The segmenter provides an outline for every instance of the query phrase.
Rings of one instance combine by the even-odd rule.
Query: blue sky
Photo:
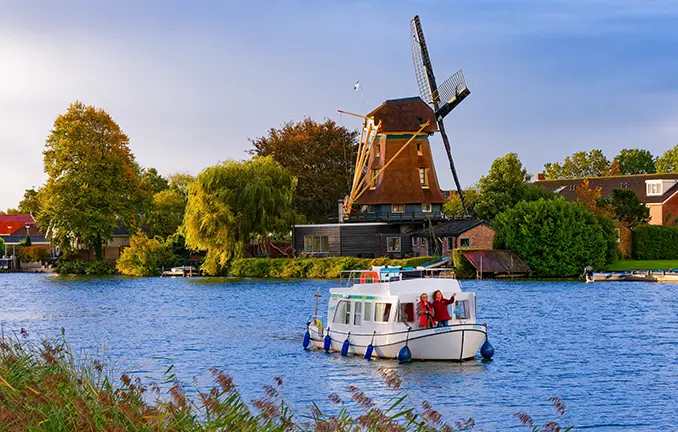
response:
[[[42,151],[54,119],[75,99],[107,110],[131,138],[131,147],[141,165],[156,167],[161,173],[196,172],[223,159],[245,159],[249,140],[289,120],[330,118],[352,129],[360,125],[355,119],[337,114],[336,109],[367,112],[385,99],[417,95],[410,51],[409,21],[414,14],[420,14],[438,80],[442,80],[462,67],[472,94],[445,120],[462,184],[470,185],[487,172],[494,158],[516,151],[531,173],[540,172],[546,162],[559,160],[576,151],[600,148],[611,158],[622,148],[642,147],[657,155],[678,143],[678,2],[645,0],[435,1],[316,1],[242,2],[136,1],[96,2],[63,0],[58,2],[0,1],[0,208],[16,206],[26,188],[43,184]],[[454,187],[439,136],[432,139],[439,179],[444,188]],[[364,85],[362,94],[351,89],[357,79]]]

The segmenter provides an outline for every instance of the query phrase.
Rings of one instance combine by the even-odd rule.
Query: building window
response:
[[[367,205],[367,213],[376,213],[376,209],[375,205]]]
[[[470,239],[466,238],[461,238],[460,241],[460,247],[462,248],[466,248],[470,247],[471,243]]]
[[[412,246],[413,248],[417,247],[418,241],[419,239],[416,237],[412,237]]]
[[[449,237],[447,238],[448,250],[451,250],[455,248],[455,238],[453,237]]]
[[[577,184],[570,184],[568,187],[569,190],[572,191],[576,191],[576,190],[578,186]]]
[[[304,252],[329,252],[329,243],[328,236],[304,236]]]
[[[387,252],[392,253],[397,252],[401,252],[401,238],[399,237],[387,237]]]
[[[377,181],[377,177],[379,173],[379,169],[373,169],[371,185],[371,189],[376,189]]]
[[[662,195],[663,193],[662,183],[663,182],[660,181],[656,182],[647,182],[646,185],[646,192],[648,196],[657,195]]]
[[[427,213],[433,212],[432,211],[432,204],[430,203],[423,203],[422,206],[422,212]]]
[[[629,188],[631,187],[631,183],[629,182],[621,182],[620,185],[621,188]]]
[[[616,228],[615,231],[617,244],[621,242],[621,233],[620,228]]]
[[[422,144],[423,143],[416,143],[416,147],[417,153],[419,156],[423,155]]]
[[[392,213],[404,213],[405,211],[405,205],[403,204],[392,204]]]
[[[419,176],[420,184],[422,188],[428,188],[427,169],[425,168],[419,168]]]
[[[379,157],[381,153],[381,143],[376,143],[375,146],[375,151],[376,157]]]

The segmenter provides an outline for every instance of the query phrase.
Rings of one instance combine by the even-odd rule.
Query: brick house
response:
[[[678,173],[664,173],[660,174],[647,174],[588,178],[590,188],[600,187],[603,198],[610,195],[614,189],[632,189],[640,199],[650,210],[650,224],[659,225],[676,225],[678,221]],[[586,178],[545,180],[543,174],[538,174],[535,184],[560,195],[571,201],[577,200],[576,189]]]
[[[492,249],[495,232],[485,221],[479,220],[455,220],[441,223],[410,233],[413,249],[418,255],[425,255],[440,254],[444,256],[450,256],[453,250],[459,248]]]

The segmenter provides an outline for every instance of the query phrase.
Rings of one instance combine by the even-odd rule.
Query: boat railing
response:
[[[341,271],[340,276],[340,287],[350,287],[356,284],[392,282],[408,279],[431,278],[439,278],[456,279],[456,273],[454,268],[410,268],[388,267],[372,270],[349,270]]]

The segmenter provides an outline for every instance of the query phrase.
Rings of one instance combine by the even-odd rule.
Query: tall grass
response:
[[[368,431],[378,432],[397,431],[476,431],[474,419],[467,419],[450,424],[427,402],[417,405],[400,388],[402,381],[392,369],[383,367],[379,369],[385,383],[394,390],[392,399],[384,404],[376,403],[355,386],[348,387],[351,401],[344,401],[335,393],[328,397],[336,407],[334,414],[326,414],[314,403],[308,413],[297,415],[279,395],[284,382],[276,377],[274,385],[264,386],[264,396],[247,404],[242,398],[231,378],[219,370],[211,369],[215,384],[207,391],[198,391],[196,398],[189,398],[170,367],[165,373],[164,386],[153,383],[145,385],[138,379],[124,374],[115,380],[101,361],[83,355],[77,359],[63,337],[53,341],[31,342],[23,329],[20,334],[7,335],[3,333],[0,342],[0,431],[214,431],[345,431],[349,432]],[[519,412],[517,420],[537,431],[566,431],[557,422],[551,422],[539,428],[530,416]],[[565,414],[565,404],[554,398],[554,405],[560,417]]]

